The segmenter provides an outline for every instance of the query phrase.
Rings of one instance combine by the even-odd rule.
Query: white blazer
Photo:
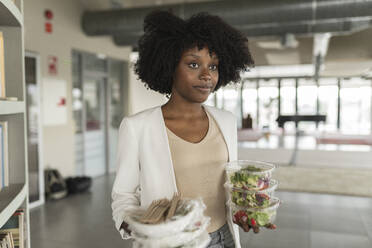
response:
[[[126,217],[125,211],[139,205],[147,207],[154,200],[165,197],[170,199],[178,191],[171,156],[165,124],[160,105],[128,117],[126,117],[122,120],[119,131],[118,143],[116,176],[112,191],[112,202],[113,218],[116,227],[121,234],[123,239],[127,239],[131,237],[119,228]],[[228,148],[229,161],[237,160],[237,128],[235,116],[230,112],[205,105],[202,106],[213,116],[222,133]],[[232,215],[227,207],[227,215],[228,225],[234,239],[237,248],[241,248],[239,236],[239,227],[232,222]]]

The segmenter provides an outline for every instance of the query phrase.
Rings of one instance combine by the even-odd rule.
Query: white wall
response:
[[[65,80],[67,83],[67,124],[49,126],[43,125],[43,140],[44,146],[43,156],[44,166],[49,166],[59,169],[64,176],[68,176],[75,175],[74,138],[74,122],[72,114],[72,98],[71,94],[72,84],[72,64],[71,53],[73,49],[95,53],[100,53],[112,58],[129,61],[129,56],[131,52],[131,47],[116,47],[109,36],[100,37],[88,37],[82,32],[81,25],[81,16],[84,10],[79,1],[73,0],[30,0],[24,2],[25,44],[25,50],[35,52],[40,55],[40,61],[41,83],[46,82],[50,78]],[[129,106],[122,106],[131,114],[135,113],[144,109],[164,103],[165,99],[162,95],[146,90],[142,83],[138,82],[132,70],[129,76],[129,96],[126,103]],[[49,55],[58,57],[58,74],[55,76],[48,75],[47,59]],[[54,16],[51,22],[53,26],[53,34],[45,34],[44,27],[46,20],[44,16],[44,10],[49,9],[53,12]]]
[[[106,54],[107,56],[123,60],[128,60],[131,49],[127,47],[118,47],[114,45],[110,38],[106,37],[93,38],[85,36],[82,31],[80,25],[80,18],[83,10],[78,1],[70,0],[31,0],[24,2],[25,44],[26,51],[32,51],[40,54],[40,60],[41,82],[47,82],[48,78],[61,79],[67,81],[67,123],[57,126],[43,126],[43,137],[44,149],[43,154],[44,166],[49,165],[54,168],[58,168],[64,176],[75,175],[74,156],[74,128],[72,115],[71,100],[72,77],[71,52],[73,48],[90,52]],[[52,77],[48,75],[47,64],[47,59],[49,55],[58,57],[58,74]],[[53,26],[53,34],[48,34],[44,32],[45,19],[44,11],[49,8],[55,16],[51,22]]]

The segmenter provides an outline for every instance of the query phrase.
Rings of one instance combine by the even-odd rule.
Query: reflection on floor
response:
[[[278,229],[274,231],[270,230],[262,230],[259,234],[249,233],[241,233],[242,248],[316,248],[350,248],[372,248],[372,198],[350,197],[343,196],[301,193],[277,192],[277,196],[284,201],[278,211],[277,221]],[[71,196],[62,200],[47,203],[41,207],[31,210],[31,248],[80,248],[84,247],[95,248],[113,247],[127,248],[131,247],[131,242],[122,240],[114,228],[111,217],[110,194],[113,181],[113,175],[95,179],[90,193]]]
[[[315,135],[303,135],[305,136],[300,136],[297,140],[298,149],[305,150],[313,150],[336,151],[360,151],[367,152],[372,150],[372,145],[366,145],[344,144],[317,144]],[[284,136],[275,134],[270,136],[267,138],[263,137],[256,141],[239,141],[240,146],[247,148],[275,149],[281,148],[288,149],[294,149],[296,142],[296,137],[293,135],[286,135]]]

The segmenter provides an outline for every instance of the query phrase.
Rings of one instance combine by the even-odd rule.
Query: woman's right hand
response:
[[[123,220],[123,222],[120,227],[120,229],[122,229],[130,235],[131,234],[131,230],[129,229],[129,225],[125,222]]]

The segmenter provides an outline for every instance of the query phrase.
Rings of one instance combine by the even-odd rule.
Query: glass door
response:
[[[43,169],[41,161],[41,148],[42,143],[40,122],[41,118],[40,93],[40,89],[38,71],[39,58],[37,54],[27,52],[25,58],[25,71],[26,93],[27,120],[28,150],[28,173],[29,195],[30,208],[38,206],[44,203],[44,182]]]
[[[77,175],[98,176],[115,171],[115,164],[119,124],[127,110],[123,99],[128,99],[128,91],[124,89],[125,80],[128,76],[128,64],[124,61],[107,58],[93,54],[74,50],[72,53],[73,90],[72,88],[73,104],[73,114],[75,126],[75,162]]]
[[[124,106],[123,100],[124,98],[123,96],[125,93],[123,89],[123,71],[125,64],[124,62],[120,61],[111,60],[109,64],[109,75],[107,96],[109,100],[108,123],[108,172],[115,172],[116,164],[116,160],[117,146],[119,131],[119,127],[124,114],[123,106]]]
[[[84,142],[84,167],[85,175],[95,177],[95,176],[104,175],[106,171],[106,140],[105,125],[106,121],[105,114],[106,113],[105,108],[105,78],[94,78],[90,77],[83,80],[83,92],[84,114],[83,118],[85,123]]]

